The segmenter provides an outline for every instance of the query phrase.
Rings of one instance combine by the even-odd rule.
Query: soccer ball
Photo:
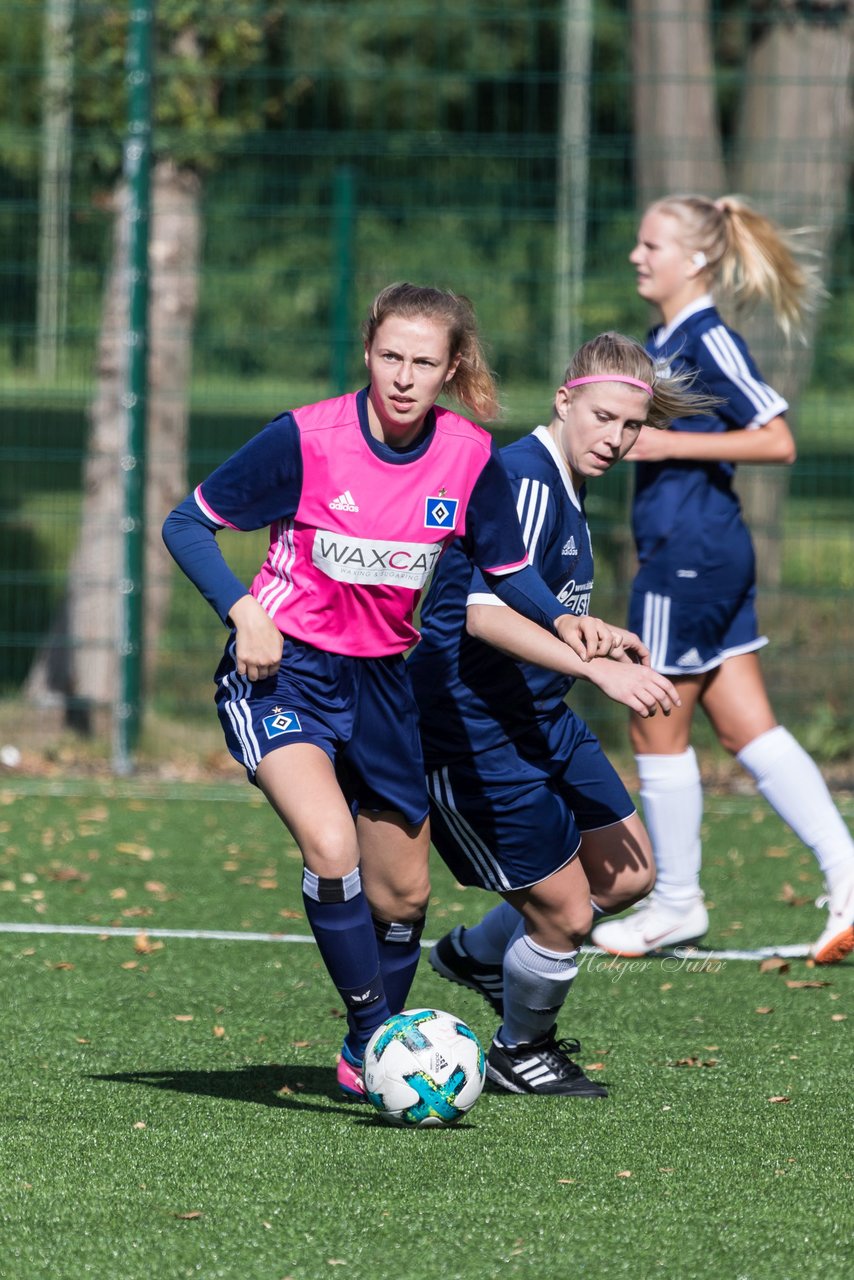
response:
[[[473,1031],[462,1020],[451,1014],[437,1009],[411,1009],[394,1015],[376,1030],[366,1047],[363,1066],[363,1079],[368,1098],[384,1121],[399,1126],[433,1127],[451,1125],[472,1108],[481,1093],[485,1076],[484,1052]]]

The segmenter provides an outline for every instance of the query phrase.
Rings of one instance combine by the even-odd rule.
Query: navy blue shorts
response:
[[[582,834],[625,821],[636,809],[625,787],[586,723],[568,708],[561,708],[551,720],[538,724],[521,738],[429,772],[427,781],[431,802],[431,831],[434,847],[461,883],[500,892],[527,887],[548,878],[577,855]]]
[[[262,758],[272,751],[296,742],[311,743],[323,749],[332,761],[348,802],[365,810],[399,811],[410,824],[420,823],[429,811],[416,707],[403,655],[376,659],[331,654],[285,636],[283,656],[277,675],[254,683],[236,673],[233,633],[215,676],[217,708],[230,754],[245,767],[251,782]]]
[[[755,603],[756,587],[752,584],[737,595],[725,599],[702,601],[633,589],[630,597],[628,627],[637,633],[650,650],[650,664],[656,671],[669,675],[692,675],[705,673],[721,665],[727,658],[755,651],[768,643],[768,638],[759,634]]]

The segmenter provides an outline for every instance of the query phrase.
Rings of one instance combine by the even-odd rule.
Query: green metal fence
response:
[[[146,753],[160,757],[215,749],[210,677],[224,636],[218,621],[159,551],[159,521],[191,485],[280,410],[360,383],[360,316],[378,286],[400,277],[448,285],[473,297],[507,409],[497,433],[509,439],[547,417],[553,385],[575,343],[607,327],[642,335],[650,318],[635,296],[627,257],[649,183],[683,176],[711,194],[731,180],[789,225],[812,222],[831,296],[809,341],[810,369],[756,337],[762,363],[798,384],[792,417],[801,453],[785,484],[755,504],[754,527],[763,557],[762,621],[774,641],[762,657],[777,710],[825,760],[852,754],[853,449],[849,405],[854,362],[853,228],[850,204],[850,5],[639,0],[634,3],[376,0],[95,3],[90,0],[6,0],[0,26],[0,740],[59,754],[72,742],[113,743],[114,758],[134,750],[137,709]],[[132,20],[149,7],[153,17],[153,139],[148,249],[148,381],[142,401],[126,381],[140,352],[127,302],[135,273],[125,191],[135,78]],[[632,560],[626,520],[632,469],[628,464],[592,486],[587,505],[597,553],[596,612],[621,621]],[[149,430],[133,457],[145,455],[145,574],[127,569],[128,538],[143,527],[127,512],[128,421],[142,402]],[[623,739],[621,710],[580,694],[580,704],[607,739]],[[224,538],[225,550],[248,578],[261,543]],[[148,622],[136,635],[123,632],[119,602],[130,593]],[[139,699],[126,664],[141,654]],[[789,103],[799,107],[800,136],[786,116]]]

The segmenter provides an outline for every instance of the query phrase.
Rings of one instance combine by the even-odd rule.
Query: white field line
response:
[[[146,937],[215,942],[229,941],[296,944],[315,942],[311,935],[218,930],[167,929],[136,927],[104,927],[93,925],[69,925],[28,922],[0,922],[0,934],[43,935],[74,935],[104,937],[137,937],[143,933]],[[732,960],[755,961],[773,957],[788,958],[807,958],[810,950],[808,944],[787,944],[778,946],[767,946],[754,949],[710,950],[695,948],[685,948],[663,953],[662,958],[689,962],[695,960]],[[593,946],[584,946],[582,951],[593,956],[609,955]],[[422,948],[431,948],[434,944],[434,940],[422,940]],[[619,963],[617,957],[607,957]],[[647,960],[653,957],[638,957]]]

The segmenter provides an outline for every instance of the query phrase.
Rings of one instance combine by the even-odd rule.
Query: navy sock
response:
[[[391,1013],[397,1013],[405,1008],[420,956],[420,942],[427,916],[422,916],[416,921],[401,923],[383,921],[373,917],[384,989]]]
[[[307,917],[324,963],[347,1010],[348,1032],[345,1042],[352,1056],[361,1061],[365,1045],[375,1029],[391,1015],[384,990],[375,931],[368,903],[361,889],[359,868],[342,878],[321,878],[305,868],[303,874],[303,899]]]

